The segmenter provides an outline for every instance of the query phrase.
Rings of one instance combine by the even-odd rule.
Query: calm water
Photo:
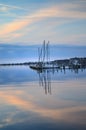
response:
[[[86,70],[49,70],[45,71],[41,73],[31,70],[28,66],[11,66],[9,67],[0,67],[0,129],[3,130],[86,130]]]

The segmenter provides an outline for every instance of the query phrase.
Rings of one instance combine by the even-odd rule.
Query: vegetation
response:
[[[71,68],[75,69],[80,68],[86,68],[86,57],[82,58],[75,57],[75,58],[66,59],[56,60],[48,62],[48,64],[50,64],[55,67],[62,68]],[[21,65],[25,65],[38,64],[38,62],[27,62],[23,63],[12,63],[4,64],[0,64],[0,66],[10,66]]]

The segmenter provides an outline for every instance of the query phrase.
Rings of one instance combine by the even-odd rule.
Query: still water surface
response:
[[[86,70],[50,70],[44,71],[41,73],[32,70],[27,66],[9,66],[5,67],[0,67],[0,130],[86,130]]]

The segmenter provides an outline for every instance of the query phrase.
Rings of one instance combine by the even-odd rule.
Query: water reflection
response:
[[[69,71],[71,72],[69,73],[78,74],[79,74],[79,71],[83,71],[82,72],[86,69],[77,69],[79,68],[73,69],[67,69],[63,68],[62,70],[62,68],[60,69],[52,68],[54,69],[49,69],[37,70],[37,74],[39,75],[39,85],[43,87],[45,90],[45,94],[49,94],[47,93],[52,94],[51,90],[51,86],[54,75],[56,76],[56,73],[58,75],[60,73],[65,74]]]
[[[5,67],[3,66],[1,67],[0,68],[0,83],[1,85],[12,84],[19,84],[31,82],[38,82],[39,80],[39,85],[44,87],[45,89],[45,93],[51,93],[51,85],[52,83],[50,82],[54,81],[58,82],[59,81],[69,80],[73,79],[77,79],[86,77],[86,69],[64,69],[66,68],[62,69],[49,69],[41,71],[35,71],[29,68],[29,66],[5,66]]]
[[[78,74],[77,71],[69,69],[56,69],[44,70],[40,72],[37,72],[32,70],[27,67],[14,67],[12,68],[2,68],[0,71],[0,129],[3,130],[20,130],[18,129],[25,130],[29,130],[27,129],[36,130],[58,130],[56,129],[65,130],[85,130],[86,126],[86,102],[86,71],[78,70]],[[42,88],[40,88],[43,87],[45,91],[45,95]],[[74,78],[78,78],[75,81]],[[62,81],[63,82],[58,82],[58,81]],[[51,85],[52,87],[52,92],[51,89]]]
[[[39,79],[39,85],[43,87],[45,90],[45,94],[49,93],[50,95],[51,93],[51,77],[50,70],[43,70],[42,72],[38,71]]]
[[[85,82],[82,82],[81,80],[79,81],[69,81],[71,82],[65,81],[60,83],[52,83],[53,87],[54,88],[52,88],[54,92],[53,95],[49,96],[51,95],[45,96],[43,93],[41,88],[39,88],[37,83],[35,83],[36,88],[32,85],[28,83],[29,87],[25,85],[24,84],[25,88],[23,87],[21,87],[21,88],[15,85],[15,88],[12,88],[12,86],[5,88],[0,88],[0,128],[3,130],[11,130],[9,129],[16,130],[18,129],[25,130],[23,129],[28,130],[28,129],[35,130],[43,129],[48,130],[48,129],[55,130],[59,129],[62,130],[83,130],[81,129],[85,130],[86,109],[85,100],[86,102],[85,89]]]

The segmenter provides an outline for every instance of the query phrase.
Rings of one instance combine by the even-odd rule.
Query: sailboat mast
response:
[[[42,64],[42,48],[38,48],[38,63],[40,63],[41,62]]]
[[[46,45],[46,60],[48,63],[49,57],[49,40],[48,43]]]
[[[45,43],[45,40],[44,40],[42,48],[38,48],[38,55],[39,59],[38,57],[38,62],[41,62],[44,67],[46,61],[46,63],[48,63],[50,59],[50,55],[49,57],[50,53],[49,46],[49,40],[48,43]]]
[[[45,61],[45,41],[44,39],[43,48],[43,65]]]
[[[40,61],[40,48],[38,48],[38,64]]]

